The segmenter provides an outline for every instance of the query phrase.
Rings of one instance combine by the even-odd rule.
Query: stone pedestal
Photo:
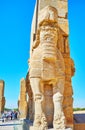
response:
[[[31,125],[30,130],[41,130],[37,127],[34,127],[32,126]],[[61,129],[64,130],[72,130],[72,128],[67,128],[65,129]],[[46,130],[56,130],[53,128],[49,129]]]
[[[61,129],[64,130],[72,130],[72,128],[67,128],[65,129]],[[50,130],[56,130],[54,129],[47,129]]]

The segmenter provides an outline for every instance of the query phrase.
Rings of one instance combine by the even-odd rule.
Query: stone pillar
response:
[[[73,128],[73,99],[72,95],[73,95],[72,83],[71,79],[73,75],[74,76],[75,69],[74,67],[74,63],[70,56],[70,53],[69,42],[67,33],[64,31],[64,34],[60,29],[59,31],[59,37],[58,44],[58,48],[61,52],[63,56],[65,65],[65,80],[64,93],[63,108],[66,119],[66,124],[67,128],[69,126]],[[64,28],[65,30],[65,27]]]
[[[73,96],[72,98],[73,93],[72,84],[71,77],[72,77],[75,70],[74,69],[73,62],[72,64],[72,59],[69,57],[64,56],[66,57],[64,57],[66,69],[65,70],[66,76],[65,77],[65,81],[64,96],[63,107],[66,119],[66,122],[67,126],[72,126],[73,128]]]
[[[66,0],[37,0],[37,4],[39,4],[36,6],[37,8],[34,13],[35,14],[33,18],[32,28],[31,35],[31,51],[30,55],[33,52],[32,47],[35,43],[34,39],[33,37],[35,32],[37,43],[36,42],[36,47],[38,46],[40,41],[39,40],[39,34],[38,34],[40,22],[42,24],[44,17],[45,13],[44,10],[46,6],[50,6],[56,8],[56,9],[58,13],[58,40],[57,47],[62,56],[64,60],[65,70],[65,81],[63,97],[63,108],[65,116],[66,122],[66,127],[70,127],[73,128],[73,97],[72,99],[73,92],[72,85],[72,81],[71,79],[74,74],[75,70],[74,65],[74,63],[70,56],[69,39],[68,41],[69,33],[68,16],[68,1]],[[46,116],[48,122],[48,126],[52,126],[53,117],[54,111],[53,100],[52,102],[53,93],[52,86],[50,85],[44,85],[44,89],[43,92],[45,98],[43,104],[43,109]],[[48,18],[51,17],[52,17],[52,13],[51,13],[46,20],[50,19]],[[59,58],[58,61],[61,60],[57,55],[57,58]],[[35,31],[33,30],[37,30],[37,32]],[[49,72],[49,74],[48,77],[50,74]],[[46,104],[48,103],[49,105]],[[49,12],[50,14],[50,11]],[[38,23],[35,23],[36,22]],[[57,49],[56,50],[57,52]]]
[[[2,80],[0,80],[0,114],[4,112],[5,101],[4,92],[4,81]]]
[[[27,98],[26,87],[26,83],[25,79],[21,79],[21,83],[20,92],[20,98],[18,102],[19,111],[20,113],[20,117],[18,118],[26,119],[28,111],[28,103]]]
[[[30,85],[29,74],[30,73],[27,73],[26,78],[26,88],[29,99],[28,106],[28,113],[27,118],[28,116],[29,120],[33,120],[34,118],[34,106],[33,95],[32,90]]]

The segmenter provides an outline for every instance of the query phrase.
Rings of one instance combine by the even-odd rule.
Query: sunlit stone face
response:
[[[42,25],[40,28],[40,44],[42,47],[42,58],[45,60],[55,61],[56,59],[56,48],[58,36],[57,27],[55,27],[53,23],[49,23],[49,21],[47,25],[47,23],[43,23],[46,25]]]
[[[42,44],[44,42],[50,42],[56,45],[57,44],[58,36],[57,28],[50,26],[42,26],[40,32],[40,43]]]

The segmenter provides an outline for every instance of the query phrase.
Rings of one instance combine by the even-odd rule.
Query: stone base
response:
[[[37,127],[31,126],[29,130],[39,130],[39,128]],[[64,130],[72,130],[72,128],[67,128]],[[56,130],[53,128],[49,129],[47,130]]]
[[[39,128],[38,127],[30,126],[29,130],[39,130]]]
[[[73,130],[71,128],[67,128],[64,130]],[[56,130],[53,128],[51,129],[47,129],[50,130]]]

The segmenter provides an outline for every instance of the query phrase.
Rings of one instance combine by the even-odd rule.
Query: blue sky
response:
[[[17,102],[20,90],[20,81],[22,77],[25,77],[28,69],[29,48],[30,44],[30,35],[31,25],[33,13],[35,2],[35,0],[30,0],[32,1],[26,0],[0,0],[0,79],[3,79],[5,82],[5,91],[6,103],[6,107],[17,107]],[[70,34],[69,39],[70,43],[71,55],[75,62],[76,71],[75,75],[72,79],[73,83],[74,97],[74,107],[85,107],[85,85],[84,80],[85,80],[84,76],[85,72],[84,51],[85,53],[85,1],[83,0],[79,1],[77,0],[68,0],[69,6],[69,20]]]

